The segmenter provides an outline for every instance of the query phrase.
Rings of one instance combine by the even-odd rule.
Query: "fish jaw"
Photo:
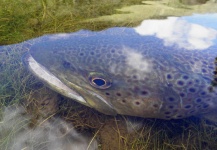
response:
[[[87,90],[87,91],[82,89],[82,88],[68,81],[64,81],[64,83],[43,66],[36,61],[29,53],[30,52],[26,52],[23,56],[22,60],[23,60],[24,65],[37,77],[44,83],[49,87],[55,91],[71,99],[75,100],[80,103],[89,107],[95,108],[97,110],[105,114],[110,115],[115,115],[117,114],[115,110],[113,108],[104,98],[97,94],[91,91]],[[67,85],[65,84],[66,82],[67,84]]]
[[[22,60],[25,66],[37,77],[41,80],[52,89],[59,93],[60,93],[65,96],[69,98],[70,98],[74,99],[80,103],[81,103],[88,106],[87,102],[86,102],[82,96],[80,96],[77,92],[73,90],[68,87],[63,83],[49,71],[47,69],[37,62],[35,60],[29,53],[30,52],[26,52],[23,56]]]
[[[108,115],[113,115],[113,116],[117,115],[117,112],[112,105],[108,102],[103,97],[91,90],[87,89],[83,90],[85,89],[81,87],[76,85],[69,81],[65,79],[62,79],[64,83],[67,83],[65,84],[69,87],[72,87],[74,89],[83,96],[87,103],[88,103],[89,107],[93,108],[102,113]]]

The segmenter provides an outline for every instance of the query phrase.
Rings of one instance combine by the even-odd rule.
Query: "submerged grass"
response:
[[[200,120],[195,118],[191,118],[180,120],[174,120],[170,121],[151,119],[141,119],[142,125],[141,129],[133,133],[129,133],[125,126],[125,120],[122,116],[114,117],[104,115],[64,97],[58,96],[58,111],[44,118],[42,122],[54,116],[58,116],[70,123],[80,132],[91,132],[99,142],[99,149],[105,150],[109,149],[142,150],[192,150],[216,149],[217,145],[217,131],[211,126],[207,126],[206,120]],[[60,32],[69,32],[84,29],[100,30],[112,26],[121,26],[122,24],[114,24],[106,22],[81,22],[90,18],[117,13],[115,9],[122,6],[141,3],[139,0],[105,1],[108,3],[91,0],[76,2],[65,0],[55,0],[49,1],[44,0],[36,1],[30,0],[26,1],[22,0],[0,0],[0,44],[8,44],[15,43],[44,34]],[[0,107],[1,111],[5,106],[20,104],[31,114],[34,114],[28,126],[36,126],[41,114],[37,114],[42,107],[42,103],[37,103],[37,99],[32,98],[31,93],[45,87],[25,69],[21,61],[22,54],[27,50],[20,48],[8,48],[6,49],[0,49]],[[10,135],[0,140],[0,144],[10,144]],[[12,132],[8,135],[16,134]],[[123,24],[131,26],[131,24]],[[54,99],[57,96],[53,95]]]

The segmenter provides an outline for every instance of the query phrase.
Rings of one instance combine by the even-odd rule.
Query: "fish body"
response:
[[[134,28],[122,27],[118,27],[96,32],[85,30],[81,30],[75,33],[53,34],[40,37],[36,41],[30,48],[23,58],[24,62],[31,72],[32,72],[54,90],[85,105],[93,108],[103,113],[111,115],[119,114],[149,118],[174,119],[184,118],[190,116],[203,114],[211,112],[217,108],[217,88],[216,90],[217,74],[216,68],[217,60],[217,24],[202,24],[192,22],[190,17],[170,17],[163,20],[144,20],[141,25]],[[194,20],[199,21],[203,19],[204,15],[194,15]]]

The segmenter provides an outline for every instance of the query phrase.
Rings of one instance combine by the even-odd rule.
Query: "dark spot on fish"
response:
[[[112,48],[111,53],[115,53],[115,50],[113,49]]]
[[[78,55],[83,56],[84,56],[84,53],[81,53]]]
[[[118,54],[122,54],[122,50],[121,52],[119,49]]]
[[[117,96],[121,96],[121,93],[116,93]]]
[[[163,114],[168,115],[172,113],[170,112],[168,112],[168,111]]]
[[[169,109],[173,109],[175,107],[173,105],[169,105]]]
[[[213,87],[211,86],[210,85],[207,89],[211,92],[213,91]]]
[[[182,78],[186,80],[190,78],[186,75],[185,74]]]
[[[197,91],[193,88],[189,88],[189,92],[195,93]]]
[[[108,96],[111,94],[107,92],[105,94]]]
[[[202,69],[202,73],[207,73],[206,69]]]
[[[136,101],[135,103],[136,105],[140,105],[140,102]]]
[[[201,81],[197,79],[193,80],[197,83],[199,83]]]
[[[172,75],[168,74],[167,77],[167,79],[172,79]]]
[[[94,52],[90,52],[91,56],[92,55],[96,54]]]
[[[178,94],[182,97],[185,97],[185,94],[183,93]]]
[[[148,92],[144,90],[140,92],[142,93],[140,94],[144,95],[148,95]]]
[[[197,103],[199,103],[203,101],[199,98],[197,99],[196,100]]]
[[[65,61],[63,63],[63,67],[67,69],[70,68],[71,64],[69,62]]]
[[[128,79],[127,81],[128,83],[132,82],[132,79]]]
[[[170,119],[172,117],[170,116],[166,116],[167,119]]]
[[[171,102],[174,102],[175,100],[175,98],[171,97],[170,97],[167,99]]]
[[[137,75],[133,75],[132,77],[133,79],[137,79],[138,78]]]
[[[213,70],[215,68],[213,66],[209,66],[207,67]]]
[[[191,105],[186,105],[184,108],[188,109],[192,107]]]
[[[202,61],[203,64],[207,65],[208,63],[206,61]]]
[[[154,108],[158,108],[160,106],[158,104],[154,104],[153,106]]]
[[[206,103],[204,106],[203,104],[203,109],[205,109],[209,107],[208,103],[207,105]]]
[[[124,103],[126,103],[126,100],[124,99],[121,101]]]
[[[176,82],[178,83],[177,84],[181,86],[185,85],[184,84],[184,82],[180,80]]]
[[[189,80],[188,85],[192,85],[193,83],[194,82],[190,81]]]
[[[204,91],[199,94],[203,96],[206,95],[206,91],[205,93]]]

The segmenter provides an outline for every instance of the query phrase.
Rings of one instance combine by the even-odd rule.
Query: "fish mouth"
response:
[[[23,55],[22,60],[25,66],[37,77],[44,83],[49,87],[55,91],[63,95],[80,103],[89,107],[95,108],[97,110],[105,114],[112,115],[116,115],[117,113],[113,108],[104,98],[97,94],[89,90],[85,90],[69,81],[65,80],[63,82],[42,65],[37,62],[31,55],[28,51]]]
[[[48,86],[52,89],[61,94],[69,98],[71,98],[83,104],[88,106],[88,104],[82,96],[75,91],[70,88],[66,85],[43,66],[36,61],[29,53],[30,52],[27,52],[23,55],[22,60],[23,62],[26,67],[37,77],[41,80]]]

